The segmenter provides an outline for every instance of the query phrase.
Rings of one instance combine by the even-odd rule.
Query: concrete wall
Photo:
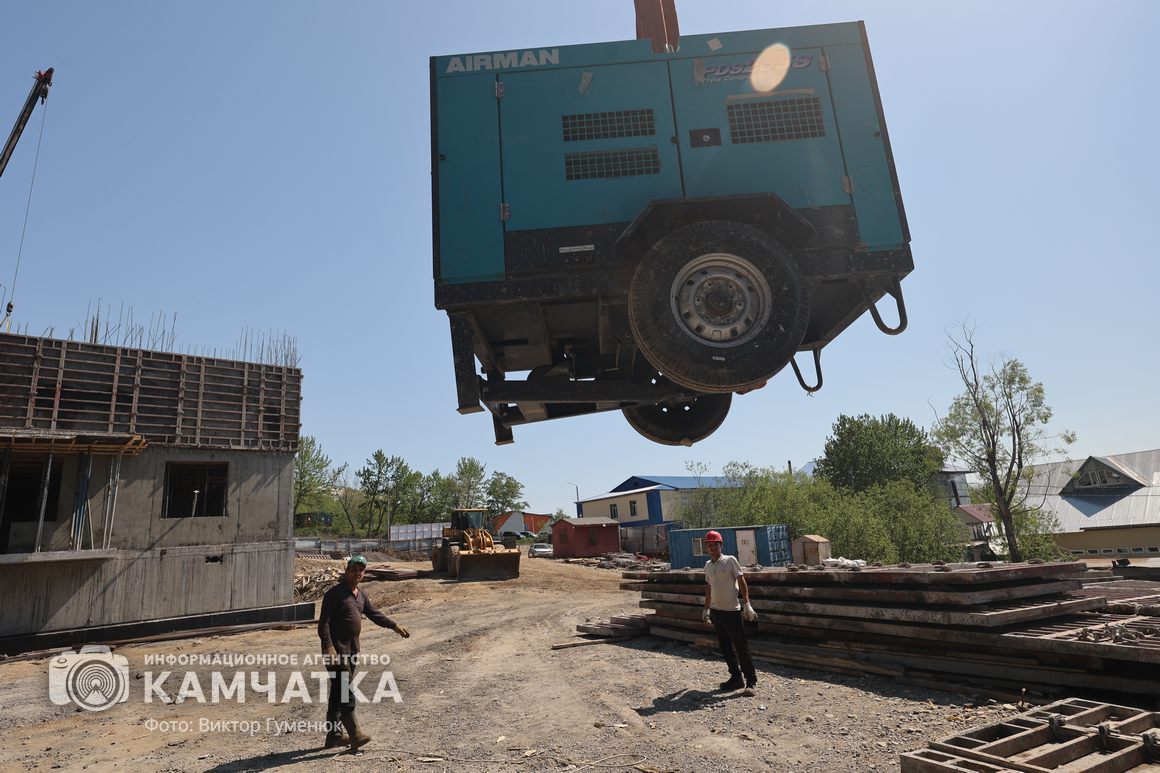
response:
[[[292,603],[293,541],[276,542],[159,548],[139,551],[119,550],[109,559],[38,560],[45,554],[7,555],[0,564],[0,629],[0,636],[16,635]]]
[[[288,540],[292,538],[292,492],[293,454],[284,452],[204,450],[163,447],[153,447],[122,459],[110,548],[141,551],[152,548]],[[166,469],[168,462],[224,462],[228,464],[227,516],[162,518]],[[79,466],[85,463],[82,455],[63,456],[61,487],[56,521],[45,521],[41,550],[67,550]],[[101,527],[110,491],[108,481],[112,456],[94,456],[89,487],[89,510],[97,546],[102,545]],[[12,524],[9,552],[31,551],[35,543],[36,521]],[[87,526],[83,546],[89,547]]]
[[[82,552],[68,550],[78,470],[86,461],[82,455],[62,456],[61,488],[56,521],[44,521],[41,553],[32,553],[37,522],[12,523],[8,554],[0,556],[0,636],[7,636],[287,604],[293,602],[292,480],[294,455],[288,452],[211,450],[155,447],[122,459],[111,538],[109,558],[86,558]],[[227,462],[226,516],[163,518],[166,464],[170,462]],[[114,457],[93,456],[88,503],[95,546],[103,546],[102,525],[110,494],[109,471]],[[89,549],[89,528],[85,526],[82,546]]]

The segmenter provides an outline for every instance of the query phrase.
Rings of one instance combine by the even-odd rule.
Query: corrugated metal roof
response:
[[[994,519],[991,512],[991,506],[987,504],[969,504],[957,506],[956,511],[980,523],[992,523]]]
[[[1088,459],[1071,460],[1035,466],[1030,486],[1029,504],[1038,504],[1044,510],[1052,513],[1059,520],[1059,533],[1073,533],[1089,529],[1160,525],[1160,449],[1105,457],[1091,457],[1118,469],[1128,468],[1135,480],[1146,481],[1145,485],[1121,496],[1102,495],[1096,496],[1071,495],[1066,497],[1058,494]]]
[[[610,493],[619,493],[618,489],[626,488],[637,489],[649,486],[660,486],[676,490],[690,490],[700,488],[712,488],[735,487],[737,483],[728,478],[711,476],[700,477],[692,476],[643,476],[637,475],[631,477],[612,489]]]
[[[628,490],[616,491],[601,495],[580,500],[583,503],[591,502],[621,497],[626,495],[630,495],[664,489],[668,490],[668,487],[658,484],[646,487]]]
[[[1119,460],[1114,457],[1090,457],[1103,463],[1127,477],[1145,486],[1149,486],[1150,482],[1134,470]]]

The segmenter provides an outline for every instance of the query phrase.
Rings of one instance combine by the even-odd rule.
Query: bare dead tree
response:
[[[963,324],[960,338],[948,335],[953,362],[965,390],[953,400],[945,416],[938,419],[932,434],[935,441],[946,454],[967,464],[985,480],[993,496],[995,509],[1000,518],[1011,562],[1021,561],[1014,515],[1025,506],[1030,468],[1034,461],[1050,452],[1063,451],[1054,442],[1064,445],[1074,442],[1075,433],[1065,432],[1057,436],[1048,434],[1046,427],[1054,412],[1046,403],[1043,384],[1032,380],[1026,367],[1021,361],[1007,356],[1000,357],[984,369],[980,364],[974,340],[974,328]]]

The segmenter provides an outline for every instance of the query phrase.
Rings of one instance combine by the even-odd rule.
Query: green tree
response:
[[[451,476],[444,476],[437,470],[423,477],[418,486],[416,509],[416,522],[427,523],[444,522],[448,520],[450,511],[458,505],[458,487],[456,479]]]
[[[916,488],[927,488],[943,466],[944,454],[931,441],[927,433],[911,421],[891,414],[875,417],[863,414],[856,417],[842,415],[833,423],[831,436],[826,440],[823,457],[817,460],[815,474],[836,486],[854,491],[864,491],[873,486],[897,480],[906,480]]]
[[[334,493],[347,469],[345,464],[337,467],[333,466],[331,459],[324,453],[321,446],[313,436],[307,435],[300,437],[294,463],[293,486],[293,513],[320,509]]]
[[[486,506],[489,513],[489,518],[493,520],[502,513],[521,510],[527,507],[527,503],[522,499],[524,486],[514,478],[502,472],[496,471],[486,480],[485,489]]]
[[[812,532],[827,537],[830,541],[833,554],[840,557],[893,563],[898,561],[898,549],[891,541],[889,531],[883,520],[875,513],[866,509],[863,495],[835,489],[835,496],[830,497],[815,513]]]
[[[1023,559],[1062,560],[1072,560],[1071,554],[1061,548],[1053,537],[1061,529],[1058,520],[1050,511],[1042,509],[1036,504],[1025,501],[1014,508],[1013,518],[1018,545]],[[971,490],[971,498],[973,502],[990,504],[993,518],[998,515],[998,509],[993,501],[994,497],[992,486],[983,486]]]
[[[407,463],[399,456],[387,457],[383,450],[376,450],[368,460],[366,465],[356,472],[362,497],[362,510],[368,535],[389,538],[389,531],[398,513],[405,508],[406,503],[415,501],[415,490],[423,476],[413,472]]]
[[[1049,452],[1062,452],[1062,447],[1075,441],[1075,433],[1065,432],[1058,436],[1049,435],[1046,426],[1054,414],[1046,402],[1043,384],[1032,380],[1025,364],[1005,355],[984,368],[980,363],[973,338],[973,329],[963,326],[961,339],[948,338],[954,363],[965,392],[954,398],[946,414],[936,423],[933,434],[935,441],[947,455],[965,462],[986,481],[1002,526],[1010,561],[1017,562],[1024,560],[1019,544],[1015,513],[1025,510],[1032,463]]]
[[[484,483],[486,472],[485,466],[474,457],[461,457],[456,465],[455,478],[457,487],[458,501],[457,506],[463,508],[484,506],[485,488]]]
[[[869,517],[875,518],[883,523],[889,541],[897,554],[892,560],[915,563],[937,560],[951,561],[961,560],[965,552],[967,540],[966,529],[942,500],[926,488],[914,488],[909,481],[900,480],[873,487],[857,496],[856,502]]]
[[[937,497],[925,487],[916,489],[909,480],[896,480],[859,492],[834,487],[828,480],[772,468],[763,468],[740,462],[731,462],[723,469],[724,487],[696,489],[690,496],[691,509],[681,508],[679,518],[691,527],[690,517],[697,518],[696,527],[787,524],[792,539],[805,534],[818,534],[829,538],[835,555],[883,562],[946,560],[960,558],[965,544],[964,532],[957,519]]]
[[[363,492],[348,476],[344,476],[337,489],[336,499],[340,509],[349,526],[349,535],[356,536],[365,532],[364,515],[366,511]]]

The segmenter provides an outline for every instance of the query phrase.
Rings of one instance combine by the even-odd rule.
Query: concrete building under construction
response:
[[[155,629],[294,619],[310,613],[293,605],[292,476],[299,431],[301,372],[291,363],[263,364],[29,336],[0,334],[0,588],[0,652],[27,649],[39,642],[96,641]]]

